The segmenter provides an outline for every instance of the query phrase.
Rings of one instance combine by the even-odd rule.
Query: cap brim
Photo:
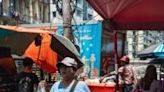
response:
[[[71,66],[65,64],[60,62],[61,63],[59,63],[56,65],[57,67],[58,68],[62,66],[62,65],[66,66],[71,67]]]
[[[63,65],[67,66],[65,64],[61,63],[57,63],[56,67],[57,65],[57,69],[58,68],[62,66]]]

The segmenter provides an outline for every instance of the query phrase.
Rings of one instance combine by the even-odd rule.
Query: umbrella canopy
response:
[[[36,64],[38,64],[41,68],[47,72],[51,73],[56,72],[56,64],[58,60],[59,60],[59,61],[63,59],[63,58],[68,56],[73,58],[77,61],[78,65],[78,67],[84,66],[83,65],[81,61],[80,56],[76,48],[71,41],[64,37],[65,36],[60,36],[55,34],[51,35],[46,34],[42,34],[42,39],[41,46],[36,46],[34,41],[33,43],[32,41],[32,43],[27,49],[25,52],[24,56],[27,56],[32,58]]]
[[[160,12],[162,11],[160,10],[164,8],[164,0],[87,0],[94,9],[106,20],[110,20],[110,27],[114,28],[112,29],[125,30],[136,30],[147,29],[162,30],[164,27],[164,12]]]
[[[150,60],[149,64],[162,64],[160,65],[164,64],[164,57],[162,58],[154,58],[151,60]]]
[[[24,52],[29,45],[34,39],[36,36],[36,35],[44,33],[51,33],[48,31],[38,30],[34,29],[36,30],[32,29],[28,28],[29,29],[21,27],[17,26],[16,26],[0,25],[0,47],[7,47],[11,49],[11,53],[13,54],[22,55],[24,54]]]
[[[56,69],[56,61],[55,61],[57,57],[56,56],[56,52],[58,55],[60,60],[67,56],[69,56],[73,58],[77,61],[79,67],[83,66],[82,62],[81,61],[80,56],[76,48],[71,41],[66,38],[65,37],[54,34],[51,39],[46,35],[46,38],[49,38],[45,40],[45,37],[43,37],[43,46],[43,48],[41,43],[41,47],[40,52],[44,50],[44,52],[48,53],[52,53],[50,54],[40,53],[38,60],[40,61],[36,61],[37,57],[38,49],[40,47],[35,47],[34,45],[34,41],[32,44],[33,46],[30,45],[31,43],[38,34],[51,34],[53,33],[48,31],[38,29],[26,28],[21,27],[17,26],[8,26],[0,25],[0,46],[3,47],[9,47],[11,50],[12,54],[23,55],[25,51],[27,48],[27,50],[25,54],[26,55],[30,56],[38,64],[42,66],[40,67],[49,72],[54,72]],[[44,44],[45,41],[49,41],[52,43],[50,44]],[[29,52],[32,50],[28,50],[27,47],[32,48],[33,52]],[[53,50],[52,52],[49,47],[49,45]],[[32,53],[32,55],[28,54],[27,53],[27,52]],[[45,48],[44,45],[47,45]],[[47,50],[49,51],[46,51]],[[46,60],[47,59],[49,60]],[[42,62],[44,63],[41,63]]]
[[[57,53],[53,51],[50,47],[51,40],[51,36],[48,34],[43,34],[41,35],[42,39],[41,44],[40,46],[36,46],[34,40],[26,50],[24,56],[26,56],[32,58],[37,65],[38,65],[44,70],[49,73],[53,73],[56,72],[56,68],[57,58],[58,60],[57,55]]]
[[[143,58],[149,58],[160,57],[164,57],[164,44],[162,43],[158,44],[155,44],[137,53],[138,57]]]
[[[63,36],[60,36],[55,34],[52,36],[51,47],[54,51],[58,53],[59,57],[59,60],[61,60],[65,57],[71,57],[75,59],[78,64],[78,68],[82,67],[83,65],[83,64],[80,58],[80,55],[77,49],[74,45],[70,40]]]
[[[160,57],[164,57],[164,43],[160,44],[154,51],[154,55]]]

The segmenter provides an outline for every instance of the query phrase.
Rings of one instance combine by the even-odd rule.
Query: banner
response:
[[[75,41],[74,44],[78,45],[80,48],[80,55],[83,62],[85,66],[84,67],[84,75],[91,78],[99,77],[100,73],[100,57],[101,53],[100,55],[101,49],[101,42],[102,26],[102,22],[96,22],[98,23],[88,24],[74,25],[72,29],[73,29],[74,41]],[[57,34],[62,35],[63,33],[63,27],[61,26],[59,26],[57,32]]]

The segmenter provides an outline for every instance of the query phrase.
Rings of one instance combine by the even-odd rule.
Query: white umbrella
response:
[[[58,53],[60,59],[63,59],[65,57],[70,57],[74,58],[77,62],[78,64],[78,68],[82,67],[83,65],[83,64],[80,58],[80,55],[77,49],[74,45],[70,40],[63,36],[60,36],[55,34],[52,36],[51,47],[54,51]]]

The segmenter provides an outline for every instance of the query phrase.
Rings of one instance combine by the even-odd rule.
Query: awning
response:
[[[102,16],[104,20],[109,20],[110,25],[112,29],[121,30],[139,30],[143,29],[148,30],[162,30],[164,27],[164,12],[162,12],[162,9],[164,9],[164,0],[87,0],[94,9]]]
[[[143,50],[138,52],[137,55],[139,57],[142,59],[150,58],[163,57],[164,59],[164,44],[163,43],[159,43],[157,44],[151,45],[151,46]]]

